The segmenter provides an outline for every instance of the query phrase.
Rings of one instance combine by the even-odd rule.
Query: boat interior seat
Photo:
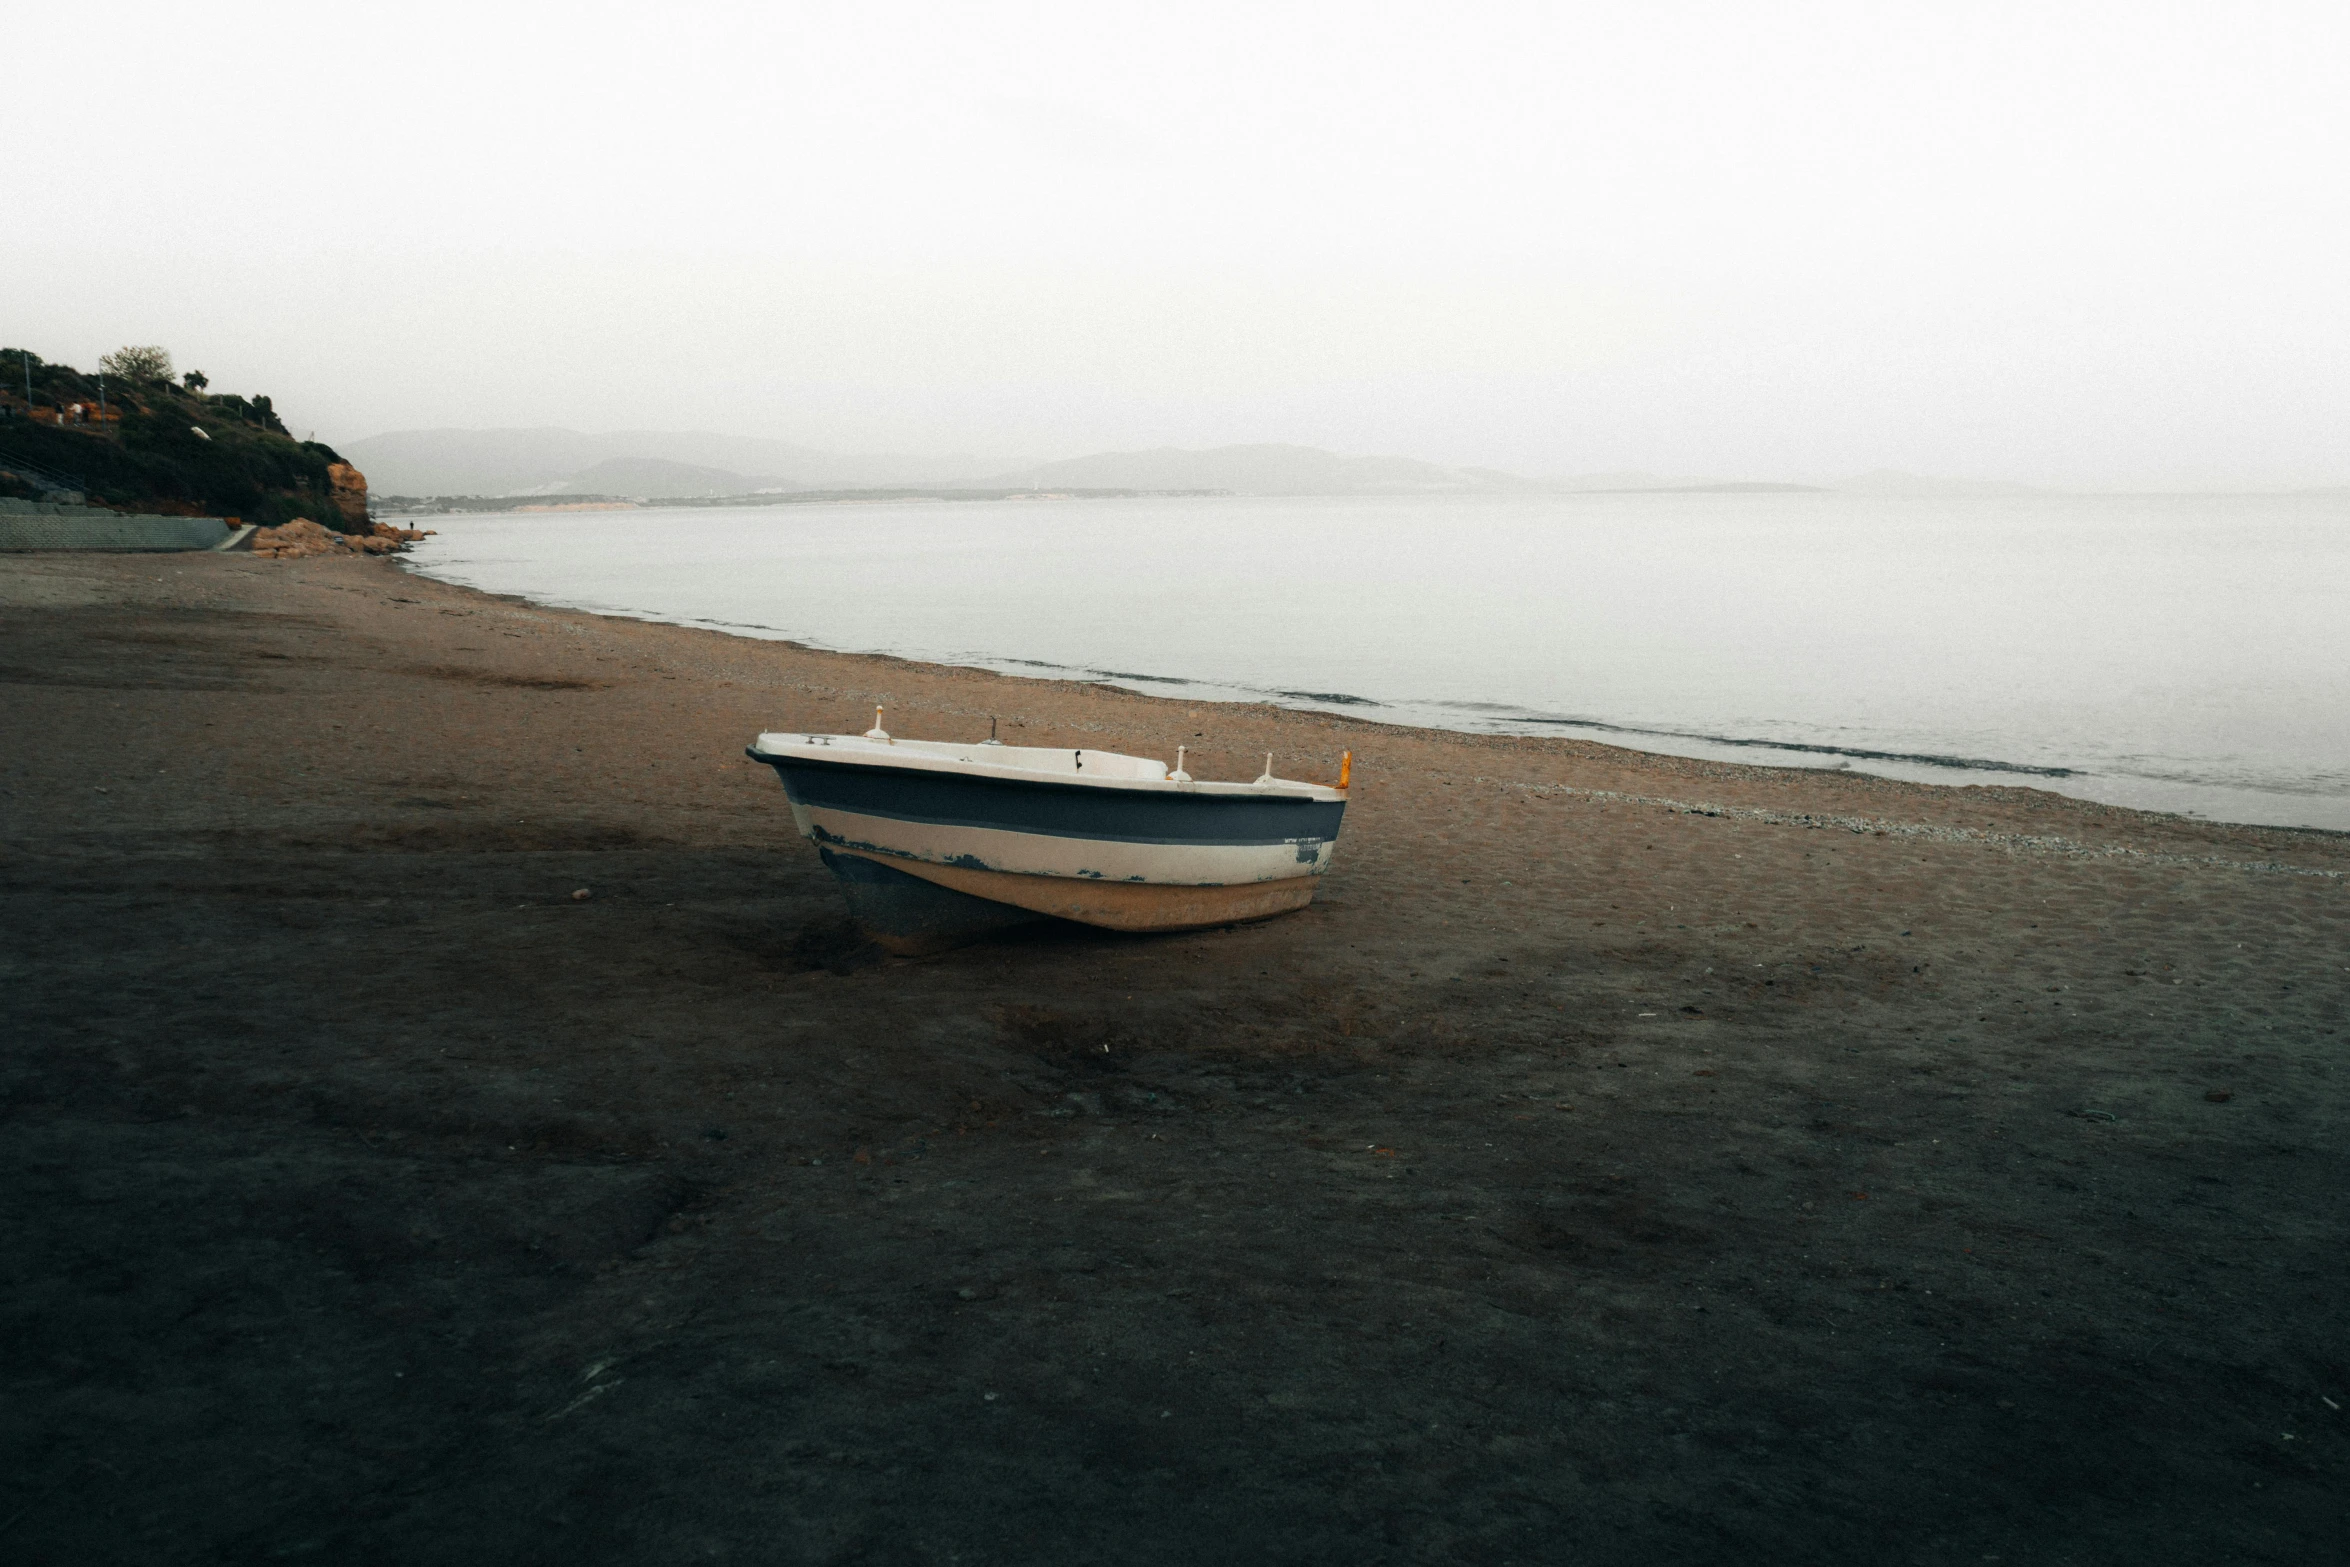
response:
[[[901,753],[912,751],[940,759],[1041,773],[1141,781],[1164,781],[1168,776],[1167,766],[1162,761],[1107,751],[912,740],[870,741],[864,737],[823,736],[807,738],[833,749],[873,754],[887,749]]]

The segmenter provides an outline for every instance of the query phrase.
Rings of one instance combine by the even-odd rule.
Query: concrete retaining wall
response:
[[[86,506],[0,499],[0,552],[45,551],[186,551],[215,549],[232,535],[224,519],[124,514]]]

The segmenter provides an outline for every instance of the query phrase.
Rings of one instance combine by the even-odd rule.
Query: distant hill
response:
[[[589,466],[559,484],[538,489],[535,493],[613,495],[650,499],[708,498],[746,495],[762,490],[799,490],[807,487],[792,479],[747,475],[730,470],[656,458],[611,458]]]
[[[831,488],[948,483],[975,478],[987,465],[969,457],[924,458],[899,454],[837,454],[768,439],[689,431],[627,431],[592,433],[557,427],[489,429],[446,428],[392,432],[345,443],[345,450],[372,475],[377,492],[419,496],[458,495],[494,496],[539,493],[622,493],[648,496],[704,495],[705,489],[628,489],[616,483],[589,483],[585,476],[605,464],[634,462],[690,466],[742,480],[736,494],[764,488]],[[656,484],[682,482],[674,471],[648,467],[639,471]]]
[[[412,496],[558,494],[610,494],[649,498],[696,498],[770,490],[827,490],[937,485],[1016,489],[1215,490],[1249,494],[1423,493],[1539,489],[1539,484],[1491,469],[1449,466],[1400,457],[1356,457],[1293,444],[1101,453],[1000,473],[967,457],[926,458],[897,454],[843,455],[767,440],[699,432],[616,432],[592,434],[561,428],[441,429],[394,432],[347,443],[346,450],[371,473],[377,492]]]
[[[1624,471],[1534,479],[1485,467],[1449,465],[1401,456],[1356,456],[1295,444],[1242,444],[1203,449],[1170,447],[1097,453],[1006,470],[970,457],[831,453],[778,440],[695,431],[584,432],[562,427],[401,430],[346,443],[343,450],[370,475],[376,493],[415,496],[613,495],[645,499],[694,500],[762,492],[824,492],[937,486],[970,489],[1213,491],[1255,495],[1307,495],[1562,492],[1798,493],[1819,488],[1863,496],[1990,496],[2040,493],[2027,486],[2002,482],[1933,478],[1884,468],[1837,481],[1790,483]]]
[[[1544,480],[1544,488],[1563,492],[1600,493],[1669,489],[1708,481],[1666,477],[1646,471],[1614,471],[1579,474]]]
[[[175,379],[169,357],[159,348],[128,349],[110,357],[102,397],[98,374],[44,360],[24,349],[4,348],[0,358],[0,494],[20,498],[82,492],[92,504],[133,512],[230,517],[272,527],[301,517],[346,532],[366,531],[368,520],[366,479],[331,446],[294,439],[267,397],[210,392],[200,371]],[[132,355],[139,368],[127,372],[117,363]]]
[[[1941,478],[1888,469],[1878,469],[1832,483],[1829,487],[1840,493],[1893,496],[1956,497],[2023,496],[2047,493],[2035,487],[2014,482]]]
[[[1304,446],[1267,444],[1193,450],[1169,447],[1140,451],[1103,453],[1044,464],[990,477],[987,484],[1045,489],[1219,490],[1241,494],[1306,495],[1449,492],[1538,489],[1533,482],[1491,469],[1452,467],[1403,457],[1349,456]]]

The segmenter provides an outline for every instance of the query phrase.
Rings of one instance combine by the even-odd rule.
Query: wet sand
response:
[[[1468,737],[807,650],[488,599],[369,561],[47,556],[0,561],[0,900],[4,900],[0,1553],[24,1561],[962,1562],[2301,1562],[2338,1558],[2350,1467],[2350,1253],[2345,1247],[2350,838],[2155,817],[2018,789],[1956,789],[1649,756],[1576,741]],[[747,740],[764,728],[863,729],[878,702],[902,735],[969,735],[1190,757],[1200,777],[1328,776],[1351,747],[1356,786],[1335,868],[1311,910],[1257,927],[1148,939],[1054,926],[916,961],[865,947]]]

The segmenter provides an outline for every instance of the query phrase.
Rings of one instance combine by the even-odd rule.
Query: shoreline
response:
[[[1284,693],[1184,698],[1137,689],[1124,681],[1160,682],[1161,677],[1121,676],[1113,672],[1064,669],[1036,661],[1004,658],[999,663],[1032,665],[1029,671],[883,651],[836,648],[796,638],[770,628],[664,618],[650,612],[597,608],[483,589],[422,573],[404,558],[393,561],[405,574],[456,591],[535,610],[671,628],[778,647],[814,657],[874,661],[887,666],[905,666],[939,675],[979,675],[1081,690],[1099,690],[1174,707],[1208,706],[1333,720],[1350,727],[1436,741],[1451,739],[1514,741],[1564,740],[1627,758],[1667,758],[1725,769],[1730,777],[1748,771],[1774,778],[1855,777],[1925,790],[2013,791],[2185,826],[2212,827],[2350,843],[2350,830],[2310,825],[2248,822],[2124,804],[2017,780],[2052,771],[1986,762],[1951,763],[1928,758],[1900,758],[1954,773],[1977,770],[1998,775],[1998,782],[1966,783],[1825,765],[1758,762],[1687,752],[1655,750],[1542,730],[1522,732],[1460,729],[1269,700]],[[1599,797],[1699,814],[1737,815],[1781,825],[1810,825],[1906,835],[1948,833],[1950,841],[1974,840],[2048,852],[2105,854],[2137,852],[2096,847],[2046,835],[1992,834],[1860,816],[1825,816],[1813,824],[1806,815],[1726,807],[1715,801],[1601,793]],[[2155,858],[2154,863],[2202,863],[2334,877],[2350,875],[2350,871],[2293,867],[2271,862]],[[1798,751],[1824,750],[1843,755],[1878,755],[1768,741],[1714,740],[1724,747]],[[1672,736],[1670,732],[1629,730],[1601,722],[1561,721],[1557,727]],[[1348,704],[1391,706],[1371,699],[1348,698]],[[1560,793],[1585,795],[1591,791],[1560,787]],[[1714,737],[1682,736],[1696,742]]]
[[[1821,715],[1789,724],[1735,719],[1729,709],[1652,722],[1587,716],[1536,693],[1533,707],[1460,698],[1399,700],[1361,694],[1409,687],[1390,669],[1385,678],[1292,658],[1257,664],[1290,672],[1295,690],[1267,676],[1255,684],[1134,672],[1146,646],[1083,639],[1054,649],[1075,664],[999,651],[1054,645],[1054,639],[989,634],[978,621],[958,632],[995,651],[972,655],[953,640],[925,642],[917,624],[889,620],[817,628],[853,634],[836,643],[763,622],[770,605],[738,595],[690,596],[665,609],[660,591],[643,607],[615,580],[499,564],[467,566],[462,555],[445,563],[419,559],[408,569],[462,587],[486,575],[481,591],[504,591],[511,578],[545,607],[703,627],[825,651],[862,652],[1033,678],[1112,683],[1141,694],[1189,703],[1267,704],[1467,734],[1575,737],[1651,754],[1730,764],[1860,773],[1908,782],[1962,787],[1976,783],[2038,788],[2094,803],[2231,824],[2350,832],[2350,797],[2322,787],[2329,776],[2303,743],[2271,735],[2266,765],[2202,754],[2202,741],[2184,741],[2191,753],[2161,761],[2151,734],[2127,743],[2154,746],[2147,756],[2124,755],[2130,719],[2117,730],[2042,735],[2027,724],[2011,733],[1989,718],[1980,734],[1956,711],[1942,714],[1943,732],[1922,736],[1897,725],[1854,732]],[[1161,646],[1145,670],[1186,667],[1175,650]],[[1328,684],[1360,676],[1371,686]]]
[[[414,1560],[569,1551],[592,1560],[667,1560],[681,1538],[748,1555],[789,1539],[970,1561],[1581,1560],[2294,1560],[2329,1550],[2350,1459],[2335,1304],[2350,1287],[2337,1214],[2350,1112],[2350,836],[2145,813],[2028,788],[1938,785],[1165,698],[543,606],[352,559],[25,557],[0,563],[0,904],[7,916],[1,1253],[11,1261],[10,1544],[39,1557],[148,1561],[295,1549]],[[1184,744],[1200,777],[1252,777],[1269,748],[1308,778],[1355,750],[1353,804],[1316,903],[1267,923],[1157,938],[1047,927],[915,960],[866,948],[748,738],[767,728],[862,730],[878,702],[910,736],[986,734],[1171,757]]]
[[[1698,776],[1740,777],[1748,774],[1775,781],[1851,778],[1927,791],[1984,791],[1983,797],[2032,796],[2169,824],[2340,841],[2350,848],[2350,829],[2241,821],[2121,804],[2020,780],[2049,771],[1987,762],[1951,763],[1917,757],[1918,764],[1953,773],[1976,769],[1997,775],[1997,782],[1970,783],[1911,777],[1826,764],[1756,762],[1690,752],[1655,750],[1541,729],[1524,732],[1462,729],[1272,700],[1283,693],[1184,698],[1137,689],[1124,681],[1162,679],[1063,668],[1031,660],[1004,658],[997,663],[1031,665],[1030,671],[883,651],[834,648],[765,628],[710,621],[669,619],[649,611],[589,607],[488,589],[429,575],[403,557],[392,562],[405,576],[467,595],[552,614],[667,628],[789,650],[812,658],[859,661],[918,670],[940,677],[973,676],[1039,684],[1049,689],[1103,692],[1175,708],[1214,707],[1268,719],[1281,715],[1437,743],[1449,740],[1558,744],[1621,759],[1629,767],[1637,758],[1699,764]],[[1654,804],[1698,814],[1724,809],[1716,802],[1625,796],[1632,804]],[[1709,741],[1712,737],[1629,730],[1605,723],[1561,720],[1558,727]],[[1833,749],[1789,743],[1731,739],[1714,742],[1726,748],[1804,751]],[[2083,846],[2021,834],[2009,834],[2014,845],[2069,851]],[[1854,817],[1867,822],[1867,830],[1918,832],[1918,824]],[[1758,818],[1791,823],[1797,817],[1765,812]],[[1348,705],[1390,706],[1372,699],[1348,698]]]

